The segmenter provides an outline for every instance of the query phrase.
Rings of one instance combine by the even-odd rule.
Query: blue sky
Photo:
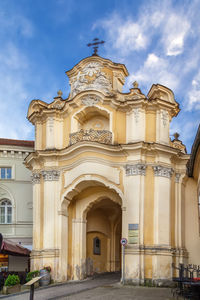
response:
[[[174,1],[166,0],[159,1],[105,0],[98,1],[94,0],[1,0],[0,5],[0,124],[0,137],[22,139],[34,139],[34,127],[27,121],[26,116],[29,104],[32,99],[40,99],[47,102],[51,102],[60,88],[63,92],[63,97],[67,97],[69,93],[69,85],[65,71],[71,68],[83,58],[91,55],[91,50],[86,46],[95,36],[107,41],[100,49],[99,54],[116,62],[124,63],[130,74],[125,85],[124,91],[128,91],[133,81],[137,80],[143,93],[147,93],[153,83],[160,83],[174,90],[175,98],[180,104],[181,111],[171,124],[171,135],[177,130],[180,134],[180,138],[186,145],[189,153],[196,133],[199,122],[200,108],[200,0],[178,0]]]

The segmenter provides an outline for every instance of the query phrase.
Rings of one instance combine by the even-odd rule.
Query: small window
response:
[[[3,224],[11,224],[12,222],[12,205],[11,201],[7,199],[3,199],[2,201],[1,199],[0,206],[0,223]]]
[[[102,254],[101,253],[101,242],[99,238],[97,237],[96,236],[93,240],[93,254],[98,255]]]
[[[0,170],[0,179],[11,179],[12,177],[12,172],[11,167],[1,167]]]

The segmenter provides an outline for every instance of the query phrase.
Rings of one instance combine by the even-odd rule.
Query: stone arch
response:
[[[122,206],[125,206],[125,198],[120,188],[110,182],[105,178],[100,178],[99,176],[91,175],[83,175],[75,180],[65,191],[62,195],[61,197],[60,210],[64,200],[66,200],[70,202],[66,202],[69,204],[73,197],[77,195],[81,192],[81,189],[77,187],[82,183],[85,182],[96,182],[96,183],[106,187],[111,190],[115,191],[118,194],[122,201]]]
[[[110,200],[115,203],[119,204],[120,207],[122,207],[122,204],[119,197],[115,197],[117,196],[115,195],[110,193],[104,196],[101,196],[87,204],[87,205],[83,211],[82,218],[84,221],[86,218],[86,216],[89,210],[92,209],[93,206],[102,200],[106,198],[106,196],[109,197]]]
[[[116,186],[105,179],[94,175],[87,175],[77,178],[72,185],[68,186],[67,190],[63,194],[61,200],[61,209],[66,211],[62,215],[66,214],[68,218],[68,225],[71,231],[70,236],[68,236],[68,257],[68,270],[71,270],[68,278],[75,279],[80,279],[85,277],[87,265],[87,237],[87,228],[88,212],[96,213],[99,204],[101,211],[106,209],[109,206],[112,211],[115,212],[115,216],[112,221],[113,215],[111,214],[107,221],[110,224],[116,220],[118,214],[122,215],[122,209],[124,198],[122,191]],[[106,217],[100,222],[102,222],[100,226],[107,226],[105,222]],[[105,239],[109,244],[112,238],[110,237],[104,239],[104,247],[105,245]],[[110,266],[107,270],[109,272],[115,269],[109,262]],[[62,248],[66,247],[66,243],[62,238]],[[62,226],[64,233],[66,226]],[[102,230],[101,235],[106,234]],[[88,234],[91,235],[91,230],[89,230]],[[73,208],[76,210],[72,213]],[[99,216],[101,219],[102,212]],[[115,205],[111,205],[112,201]],[[64,234],[60,233],[63,237]],[[93,219],[95,218],[93,214]]]

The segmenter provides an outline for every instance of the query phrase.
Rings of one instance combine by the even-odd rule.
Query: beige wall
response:
[[[17,243],[19,242],[23,245],[32,245],[32,218],[33,210],[32,193],[31,172],[26,168],[24,164],[24,160],[27,155],[33,151],[33,149],[24,147],[17,146],[1,145],[0,148],[0,167],[7,166],[12,168],[12,179],[1,179],[0,186],[0,199],[7,198],[11,200],[13,213],[12,214],[12,224],[0,224],[0,230],[4,237],[9,239]]]
[[[197,186],[195,179],[189,178],[186,184],[185,191],[185,245],[188,252],[189,259],[188,257],[188,259],[189,263],[194,264],[200,264],[200,222],[198,208]]]

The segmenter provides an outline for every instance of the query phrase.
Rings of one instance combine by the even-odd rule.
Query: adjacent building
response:
[[[15,244],[19,244],[32,250],[32,208],[33,204],[32,199],[32,191],[31,172],[24,166],[24,160],[34,149],[34,141],[29,141],[6,139],[1,138],[0,141],[0,231],[5,239]],[[25,269],[23,266],[23,260],[27,261],[27,258],[17,258],[14,256],[6,256],[1,255],[0,262],[0,267],[15,271]]]
[[[186,213],[185,220],[186,220],[185,225],[185,236],[186,244],[189,254],[189,262],[200,265],[200,247],[199,243],[200,239],[200,125],[199,125],[194,142],[192,148],[190,158],[187,165],[187,173],[188,177],[186,178],[185,187],[185,215]]]
[[[169,128],[171,120],[179,113],[179,105],[174,98],[173,92],[167,87],[157,84],[153,84],[147,95],[143,94],[136,81],[128,93],[122,91],[128,72],[124,65],[94,55],[84,59],[67,72],[72,90],[67,99],[63,99],[61,90],[50,105],[38,99],[31,102],[28,111],[28,119],[35,127],[35,150],[26,157],[26,165],[33,174],[33,236],[32,269],[39,269],[45,266],[51,266],[53,279],[59,281],[82,278],[95,272],[108,272],[121,270],[121,251],[120,238],[126,238],[128,242],[125,248],[125,281],[141,284],[147,281],[165,283],[173,278],[172,263],[188,262],[197,263],[200,246],[199,232],[192,230],[189,223],[192,216],[196,228],[199,223],[195,193],[196,183],[193,183],[193,211],[188,213],[191,196],[186,187],[190,184],[186,172],[186,166],[189,156],[177,134],[172,142],[169,137]],[[196,209],[195,216],[191,213]],[[190,245],[191,240],[196,242]]]

